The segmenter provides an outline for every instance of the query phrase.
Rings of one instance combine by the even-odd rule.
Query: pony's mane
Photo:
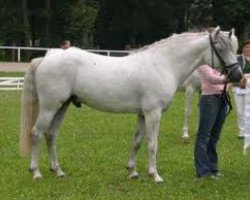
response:
[[[144,46],[138,49],[132,50],[131,53],[134,53],[143,51],[148,49],[149,48],[164,45],[166,45],[166,43],[169,43],[170,46],[172,42],[173,44],[177,39],[180,42],[185,41],[189,39],[195,38],[206,35],[210,32],[204,31],[206,32],[201,32],[197,33],[193,32],[187,32],[179,34],[172,34],[170,37],[162,39],[153,43],[149,45]]]

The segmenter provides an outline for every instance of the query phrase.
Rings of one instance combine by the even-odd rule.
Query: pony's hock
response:
[[[158,145],[158,137],[161,115],[168,107],[179,85],[199,66],[203,64],[212,65],[211,56],[212,49],[222,56],[223,61],[227,67],[234,66],[234,70],[229,75],[235,79],[241,79],[241,71],[239,67],[235,67],[236,60],[237,40],[232,32],[221,32],[220,28],[216,28],[211,34],[212,41],[216,41],[215,45],[211,46],[209,32],[195,33],[185,33],[162,40],[123,57],[108,57],[87,52],[77,48],[72,47],[65,50],[60,49],[49,51],[44,58],[33,60],[26,73],[23,87],[21,133],[21,151],[26,154],[31,153],[31,160],[30,167],[32,170],[34,179],[42,176],[38,167],[39,146],[41,135],[45,133],[47,143],[49,151],[50,165],[57,175],[64,174],[60,168],[57,157],[56,144],[56,140],[60,124],[71,101],[79,106],[76,99],[89,106],[103,111],[119,113],[135,113],[138,117],[137,126],[132,144],[132,148],[128,163],[131,170],[129,176],[137,176],[136,166],[137,154],[143,138],[146,136],[148,143],[149,163],[148,172],[156,183],[164,181],[158,173],[156,160]],[[222,65],[214,52],[214,67],[219,67]],[[72,99],[72,95],[78,97]]]

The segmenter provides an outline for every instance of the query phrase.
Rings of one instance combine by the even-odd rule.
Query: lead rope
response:
[[[228,116],[230,112],[233,108],[231,101],[231,99],[229,93],[227,91],[227,83],[225,80],[224,86],[222,92],[222,99],[228,104],[229,108],[227,114]]]

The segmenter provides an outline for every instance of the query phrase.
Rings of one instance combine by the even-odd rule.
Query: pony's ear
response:
[[[229,37],[230,39],[232,35],[235,35],[235,30],[236,29],[232,28],[229,33]]]
[[[213,30],[212,35],[215,37],[213,38],[217,38],[217,37],[219,34],[221,30],[222,29],[218,26]]]

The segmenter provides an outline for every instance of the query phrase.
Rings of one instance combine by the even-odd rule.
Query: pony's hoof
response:
[[[33,180],[37,180],[42,178],[42,176],[40,172],[37,168],[30,167],[29,169],[29,173],[30,171],[33,175]]]
[[[163,183],[164,181],[160,176],[159,178],[155,178],[154,181],[156,183]]]
[[[137,179],[139,176],[138,172],[134,171],[130,173],[129,176],[130,179]]]
[[[61,171],[62,172],[58,172],[57,175],[58,178],[63,178],[67,175],[65,173]]]
[[[134,166],[129,165],[127,166],[126,167],[127,171],[128,169],[129,175],[130,180],[131,179],[135,179],[139,177],[139,175],[137,171],[136,171]]]
[[[153,179],[155,183],[162,183],[165,181],[156,173],[151,174],[153,173],[149,173],[149,177],[150,175]]]
[[[35,172],[33,175],[33,180],[38,180],[42,178],[42,176],[40,172]]]
[[[66,175],[61,169],[60,167],[53,167],[55,168],[51,167],[50,170],[56,174],[56,176],[60,178],[61,177],[65,177]]]

